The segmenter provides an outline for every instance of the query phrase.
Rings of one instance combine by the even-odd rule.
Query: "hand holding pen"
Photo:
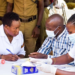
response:
[[[20,58],[18,56],[14,54],[8,49],[5,49],[11,54],[5,55],[4,56],[3,54],[2,59],[4,59],[8,61],[16,61]]]
[[[12,61],[16,61],[17,60],[21,58],[17,55],[11,52],[11,50],[7,49],[5,50],[9,51],[13,56],[12,57]]]

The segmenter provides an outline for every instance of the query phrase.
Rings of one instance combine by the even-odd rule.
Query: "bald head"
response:
[[[63,20],[62,16],[61,16],[58,14],[53,14],[55,15],[51,15],[47,20],[48,23],[53,23],[54,27],[55,26],[63,25]]]
[[[57,34],[60,34],[64,29],[63,20],[62,16],[61,16],[58,14],[54,14],[52,15],[47,19],[46,24],[46,29],[49,30],[54,31],[56,32],[54,33],[60,32]],[[57,31],[55,31],[55,30],[56,30]]]

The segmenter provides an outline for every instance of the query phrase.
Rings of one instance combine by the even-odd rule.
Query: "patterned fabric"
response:
[[[47,37],[41,47],[42,48],[39,48],[38,52],[41,53],[49,55],[50,52],[53,51],[53,55],[51,56],[50,54],[50,58],[57,57],[61,55],[63,55],[67,53],[69,52],[67,51],[69,51],[72,46],[73,48],[73,42],[72,44],[68,37],[68,35],[67,37],[68,33],[66,29],[66,27],[63,32],[56,38],[51,39],[53,38],[49,37]]]

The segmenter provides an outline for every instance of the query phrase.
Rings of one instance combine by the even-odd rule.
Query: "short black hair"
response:
[[[3,18],[2,20],[3,24],[4,27],[6,25],[11,26],[11,24],[13,20],[18,21],[19,19],[19,18],[18,14],[17,14],[13,12],[8,12],[10,13],[6,13]]]
[[[72,22],[75,26],[75,14],[74,14],[68,19],[67,23]]]

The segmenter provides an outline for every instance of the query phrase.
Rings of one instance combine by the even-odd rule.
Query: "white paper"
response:
[[[67,71],[75,72],[75,66],[69,65],[65,64],[67,65],[52,65],[55,67],[62,70]]]
[[[31,62],[27,61],[21,64],[23,65],[20,66],[29,66],[33,67],[34,66]]]
[[[5,64],[21,64],[27,61],[29,59],[19,59],[16,61],[5,61]]]

